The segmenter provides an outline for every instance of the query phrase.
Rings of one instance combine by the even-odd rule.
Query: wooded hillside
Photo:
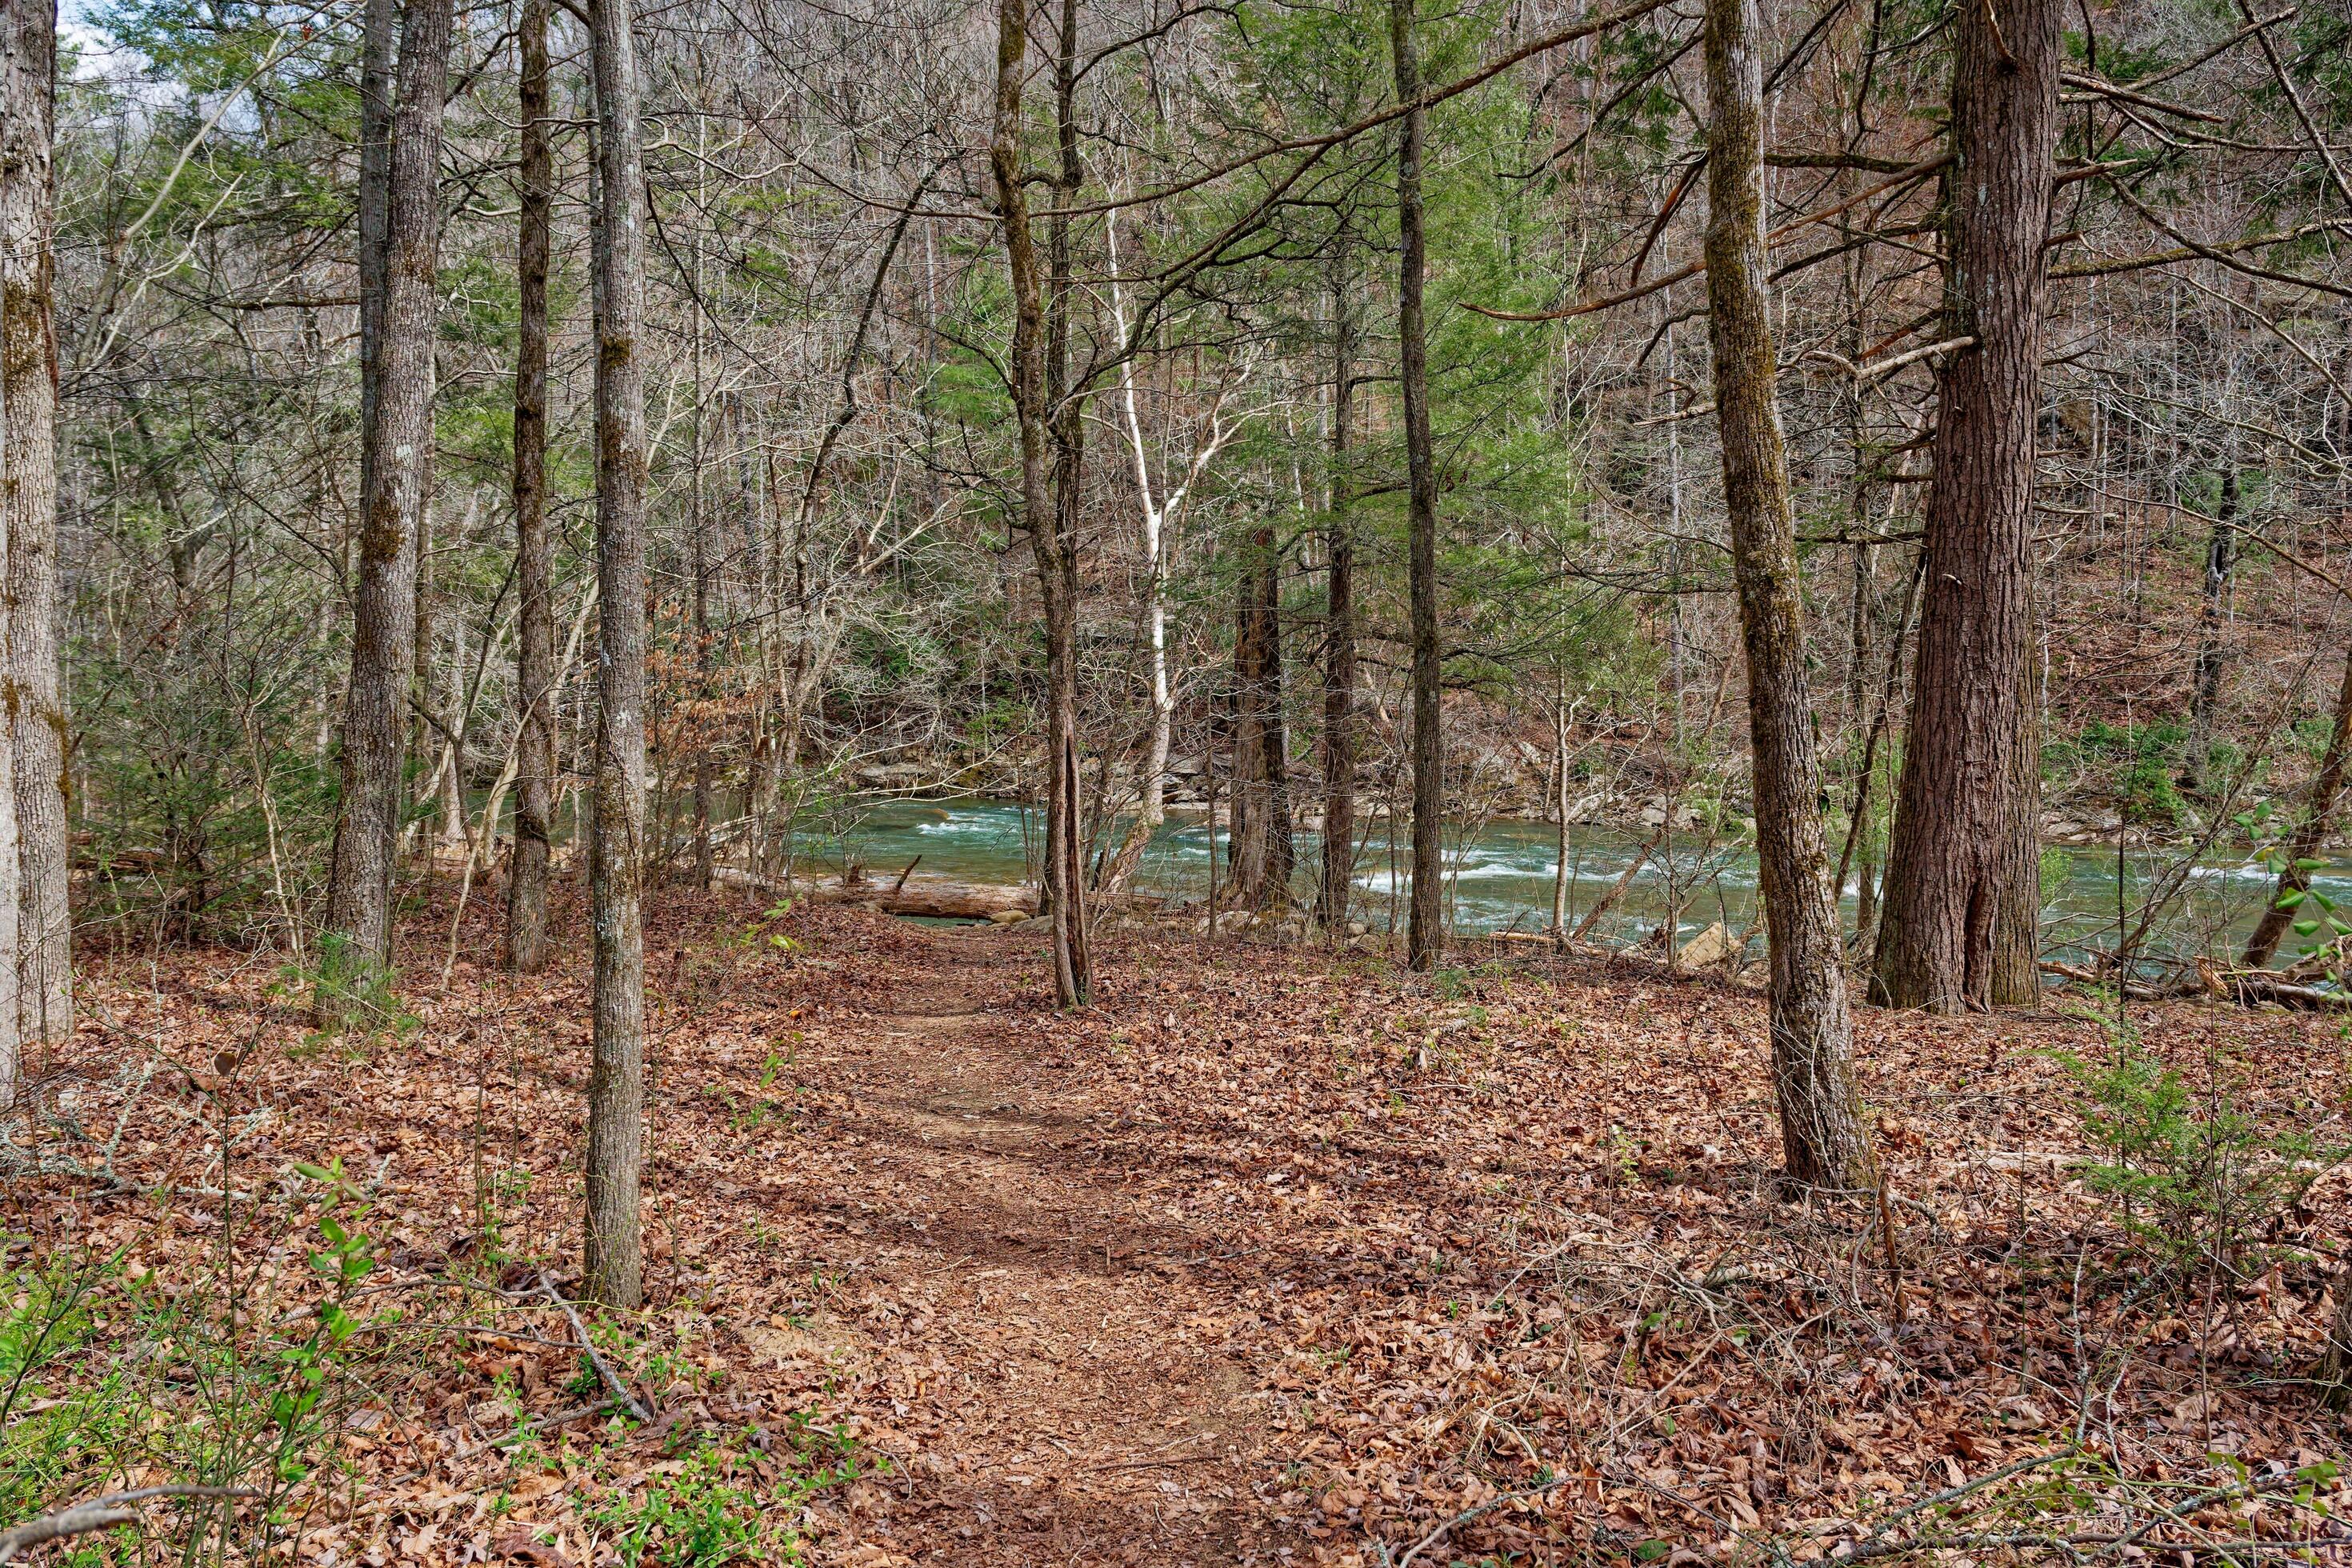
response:
[[[2346,0],[0,0],[0,1559],[222,1561],[1522,1563],[2345,1557],[2340,1412],[2352,1377],[2344,785],[2352,753],[2352,26]]]

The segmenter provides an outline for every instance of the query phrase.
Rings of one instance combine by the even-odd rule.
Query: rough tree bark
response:
[[[1287,908],[1296,853],[1290,819],[1278,601],[1278,562],[1272,527],[1263,525],[1252,532],[1252,558],[1238,585],[1234,664],[1236,716],[1233,799],[1234,825],[1230,902],[1236,908],[1269,911]]]
[[[1022,0],[999,0],[996,74],[990,153],[997,214],[1003,230],[1014,316],[1009,371],[1019,437],[1022,522],[1029,533],[1037,567],[1047,648],[1046,855],[1044,868],[1045,895],[1051,919],[1056,997],[1062,1006],[1084,1005],[1092,991],[1077,815],[1080,794],[1076,750],[1073,542],[1064,531],[1048,479],[1050,418],[1046,392],[1044,288],[1026,197],[1021,153],[1022,107],[1027,42],[1026,13]]]
[[[596,357],[597,549],[599,590],[598,714],[590,842],[593,987],[584,1239],[584,1289],[591,1299],[631,1310],[643,1300],[639,1198],[643,1162],[644,970],[641,904],[646,829],[646,725],[645,494],[647,461],[640,339],[644,268],[639,84],[628,0],[593,0],[589,12],[599,175],[592,259]]]
[[[549,112],[548,0],[526,0],[520,20],[519,307],[519,348],[514,396],[513,499],[517,533],[519,609],[517,673],[516,803],[513,854],[508,897],[507,960],[519,973],[538,973],[546,964],[546,902],[557,748],[554,714],[551,547],[546,519],[545,458],[548,361],[548,289],[551,245],[552,161]]]
[[[19,1037],[54,1043],[70,1033],[72,1023],[64,710],[57,626],[58,359],[54,318],[54,139],[57,47],[54,0],[10,0],[0,19],[0,372],[10,418],[9,439],[0,465],[0,529],[5,529],[6,704],[12,752],[14,813],[18,834],[19,931],[9,951],[17,954]]]
[[[2240,960],[2243,967],[2259,969],[2270,966],[2296,914],[2285,900],[2308,891],[2311,878],[2301,863],[2315,858],[2328,833],[2343,792],[2348,763],[2352,763],[2352,650],[2348,650],[2329,736],[2318,768],[2309,786],[2304,808],[2284,846],[2285,863],[2273,898],[2249,938]]]
[[[18,923],[20,858],[17,855],[13,761],[0,754],[0,954],[16,951]],[[21,1064],[17,999],[17,976],[15,965],[0,962],[0,1113],[13,1110],[17,1098]],[[13,460],[14,447],[8,383],[0,375],[0,468]],[[9,51],[0,69],[13,66],[14,38],[0,35],[0,47]],[[16,178],[13,163],[0,159],[0,184]],[[10,731],[0,726],[0,751],[12,746]],[[0,533],[0,570],[5,570],[6,536]],[[0,24],[13,32],[16,23],[11,16]],[[8,81],[0,81],[0,94],[13,84],[13,69]],[[11,106],[0,96],[0,111]],[[6,192],[0,189],[0,200],[9,199]]]
[[[389,963],[395,843],[405,798],[402,775],[416,610],[416,536],[422,523],[433,468],[434,343],[437,314],[436,269],[440,227],[438,176],[452,0],[409,0],[402,18],[396,105],[384,184],[381,289],[373,415],[362,432],[365,464],[352,653],[342,724],[340,807],[329,884],[326,930],[341,938],[313,1002],[317,1021],[326,1028],[351,1021],[358,988]]]
[[[1050,220],[1045,297],[1046,340],[1043,408],[1049,412],[1052,557],[1059,585],[1056,629],[1049,630],[1049,689],[1055,716],[1048,731],[1054,746],[1053,777],[1061,805],[1049,821],[1048,849],[1057,869],[1060,892],[1054,893],[1055,940],[1070,948],[1072,1005],[1082,1005],[1091,996],[1090,919],[1087,907],[1086,835],[1076,719],[1076,617],[1080,596],[1076,541],[1084,496],[1086,394],[1070,378],[1074,286],[1071,223],[1058,213]],[[1076,107],[1078,73],[1076,0],[1062,0],[1054,61],[1057,208],[1075,199],[1084,182]]]
[[[2337,1309],[2332,1323],[2329,1342],[2323,1354],[2317,1375],[2325,1402],[2330,1408],[2341,1410],[2352,1405],[2352,1271],[2339,1274],[2336,1285]]]
[[[2190,721],[2180,783],[2194,794],[2201,795],[2205,788],[2213,730],[2228,655],[2223,637],[2240,542],[2236,524],[2242,503],[2241,479],[2234,458],[2223,466],[2216,518],[2209,535],[2201,588],[2197,642],[2192,664]]]
[[[361,446],[361,486],[362,520],[366,497],[373,486],[383,309],[387,206],[394,134],[395,39],[400,0],[364,0],[362,11],[357,206]]]
[[[1317,920],[1328,935],[1345,936],[1352,892],[1356,792],[1355,689],[1358,679],[1354,594],[1354,547],[1348,467],[1352,438],[1356,319],[1349,266],[1351,236],[1343,213],[1333,257],[1332,418],[1330,436],[1331,477],[1328,499],[1328,569],[1322,741],[1325,790]]]
[[[2034,608],[2030,548],[2047,270],[2046,253],[2061,59],[2059,0],[2019,0],[2012,5],[1964,5],[1953,13],[1952,169],[1948,176],[1947,336],[1972,338],[1943,372],[1926,522],[1926,598],[1918,637],[1913,711],[1886,864],[1872,995],[1885,1005],[1943,1010],[2032,1003],[2038,994],[2039,763],[2031,657]]]
[[[1423,299],[1426,261],[1422,183],[1425,111],[1416,106],[1403,114],[1397,168],[1400,238],[1399,301],[1400,375],[1409,483],[1409,569],[1412,794],[1408,963],[1424,972],[1435,966],[1443,948],[1441,868],[1444,798],[1436,563],[1436,486],[1430,422]],[[1390,0],[1391,39],[1396,89],[1400,102],[1412,103],[1422,90],[1413,27],[1414,0]]]
[[[1704,251],[1726,503],[1746,654],[1759,879],[1769,946],[1769,1026],[1775,1089],[1789,1175],[1803,1184],[1854,1189],[1874,1186],[1873,1161],[1852,1071],[1852,1032],[1839,914],[1830,889],[1794,524],[1781,426],[1776,405],[1774,348],[1769,326],[1762,168],[1763,71],[1759,0],[1707,0],[1705,52],[1709,106],[1709,216]]]

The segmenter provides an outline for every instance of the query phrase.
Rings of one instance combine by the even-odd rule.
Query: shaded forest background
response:
[[[683,4],[639,18],[646,100],[651,858],[777,870],[794,816],[880,786],[1043,796],[1039,591],[1022,546],[1007,350],[1011,310],[986,170],[987,19],[953,5],[832,12]],[[266,942],[302,953],[325,880],[357,562],[356,11],[132,4],[68,17],[58,136],[57,301],[72,812],[86,931]],[[1256,729],[1271,726],[1293,815],[1320,815],[1335,538],[1350,554],[1362,794],[1401,803],[1408,770],[1405,465],[1396,395],[1394,161],[1386,131],[1193,184],[1201,172],[1360,120],[1389,100],[1385,21],[1367,9],[1087,7],[1073,14],[1068,341],[1081,765],[1096,876],[1151,784],[1155,601],[1179,790],[1255,784]],[[2037,603],[2032,690],[2052,835],[2113,834],[2243,853],[2238,814],[2275,800],[2284,823],[2324,750],[2347,638],[2338,592],[2352,427],[2343,194],[2303,129],[2352,115],[2344,16],[2322,4],[2273,19],[2167,2],[2070,16],[2032,560]],[[1662,10],[1566,47],[1429,114],[1430,363],[1452,809],[1641,824],[1664,812],[1738,836],[1753,813],[1703,314],[1696,21]],[[1859,2],[1774,18],[1767,187],[1776,265],[1773,296],[1832,844],[1870,900],[1905,737],[1940,306],[1938,177],[1913,171],[1942,131],[1944,13]],[[404,844],[441,841],[496,875],[516,790],[518,602],[510,475],[517,322],[517,13],[457,13],[443,154],[430,504],[419,543]],[[558,837],[577,838],[593,709],[584,34],[554,12],[548,504],[554,542]],[[1445,79],[1557,20],[1514,4],[1427,19],[1424,73]],[[1494,318],[1622,295],[1616,306],[1531,323]]]

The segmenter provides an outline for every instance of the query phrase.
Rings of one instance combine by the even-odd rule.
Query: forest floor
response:
[[[500,974],[490,911],[417,918],[404,938],[405,1016],[369,1039],[310,1037],[298,976],[230,950],[120,952],[92,965],[82,1031],[39,1072],[51,1113],[5,1193],[17,1288],[0,1356],[35,1368],[7,1427],[5,1521],[107,1486],[239,1479],[270,1497],[154,1519],[304,1562],[977,1563],[1780,1563],[1924,1551],[2114,1552],[2265,1540],[2349,1562],[2340,1459],[2352,1436],[2299,1380],[2322,1342],[2352,1209],[2340,1166],[2294,1200],[2245,1191],[2223,1232],[2235,1272],[2193,1268],[2194,1209],[2124,1213],[2085,1181],[2082,1089],[2061,1055],[2113,1053],[2114,1030],[2070,1009],[1953,1021],[1864,1012],[1860,1054],[1893,1201],[1801,1200],[1780,1190],[1759,998],[1632,962],[1472,954],[1435,976],[1402,976],[1380,960],[1137,929],[1106,933],[1098,1006],[1055,1014],[1034,932],[926,929],[864,912],[670,896],[651,932],[647,1310],[596,1330],[605,1363],[651,1419],[620,1420],[539,1280],[573,1289],[588,1013],[584,939],[542,978]],[[2194,1105],[2236,1104],[2259,1126],[2341,1131],[2352,1077],[2331,1020],[2184,1005],[2132,1010],[2137,1037],[2181,1068]],[[339,1273],[346,1321],[315,1306]]]

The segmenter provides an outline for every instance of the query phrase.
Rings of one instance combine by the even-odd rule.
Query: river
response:
[[[1036,813],[1007,801],[865,799],[799,823],[801,858],[835,868],[853,858],[877,878],[892,879],[919,857],[916,875],[981,883],[1028,881],[1041,831]],[[2141,946],[2147,952],[2231,954],[2258,917],[2273,879],[2248,856],[2210,858],[2177,877],[2177,852],[2133,847],[2120,866],[2124,929],[2137,927],[2148,889],[2168,879],[2179,887]],[[1448,919],[1459,932],[1533,931],[1549,924],[1559,831],[1548,823],[1502,820],[1457,836],[1445,855]],[[1606,945],[1627,945],[1651,936],[1678,903],[1680,941],[1719,921],[1737,934],[1754,920],[1755,862],[1745,846],[1706,846],[1694,835],[1677,834],[1672,856],[1654,856],[1590,934]],[[2089,947],[2114,948],[2118,926],[2118,858],[2113,845],[2053,846],[2044,855],[2043,941],[2045,952],[2079,955]],[[1139,889],[1180,901],[1199,900],[1208,889],[1210,830],[1197,812],[1169,823],[1153,840],[1139,876]],[[1643,837],[1617,829],[1574,825],[1569,837],[1571,924],[1614,885],[1640,848]],[[1393,846],[1381,821],[1373,821],[1359,855],[1356,915],[1378,931],[1402,918],[1408,836],[1400,830]],[[2330,896],[2352,902],[2352,862],[2333,859],[2316,872],[2315,886]],[[1319,838],[1298,835],[1299,896],[1309,899]],[[1854,900],[1851,886],[1843,900],[1850,917]]]

